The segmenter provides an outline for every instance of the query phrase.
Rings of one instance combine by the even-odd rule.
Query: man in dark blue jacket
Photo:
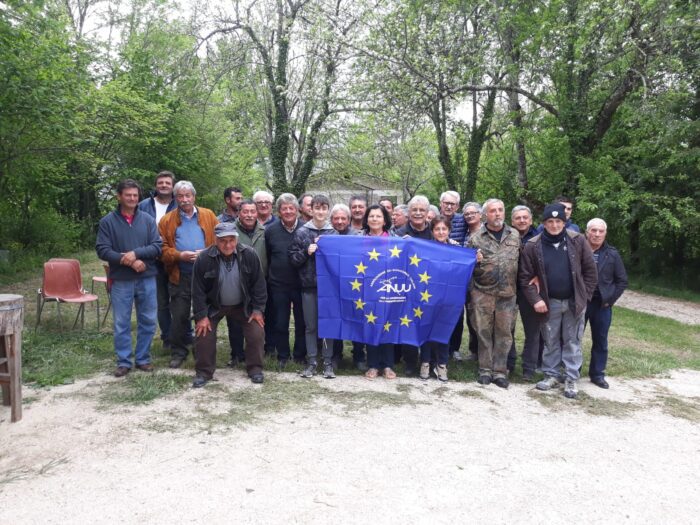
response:
[[[598,283],[592,298],[588,303],[586,311],[586,322],[590,323],[592,339],[591,357],[589,367],[589,376],[592,383],[606,390],[610,386],[605,379],[605,371],[608,354],[608,333],[612,319],[612,307],[626,289],[628,284],[626,272],[621,258],[617,250],[606,242],[607,224],[601,218],[594,218],[587,223],[586,237],[592,250],[598,273]]]
[[[152,195],[142,200],[139,204],[138,209],[150,215],[155,219],[157,226],[163,216],[177,207],[173,192],[175,177],[171,171],[162,171],[157,174],[155,182],[155,190]],[[168,276],[162,263],[158,259],[155,264],[157,272],[156,279],[158,310],[158,322],[163,346],[168,349],[170,345],[170,327],[172,322],[170,310],[170,298],[168,286]]]
[[[109,263],[109,277],[112,281],[111,294],[114,324],[114,345],[117,358],[117,367],[114,373],[116,377],[124,377],[132,369],[131,320],[132,304],[136,306],[137,322],[137,337],[135,351],[135,368],[148,372],[152,371],[150,348],[156,327],[157,307],[155,278],[157,271],[155,265],[156,258],[161,254],[161,241],[154,218],[138,209],[140,186],[130,178],[118,183],[117,192],[118,208],[100,220],[96,243],[97,256]]]

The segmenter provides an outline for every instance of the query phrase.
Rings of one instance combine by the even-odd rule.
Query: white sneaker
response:
[[[570,399],[575,399],[578,393],[577,384],[577,380],[566,379],[565,383],[564,396]]]
[[[553,388],[557,388],[560,384],[558,379],[552,376],[548,376],[536,384],[536,390],[547,391]]]
[[[436,375],[438,380],[442,381],[443,382],[448,382],[447,369],[446,365],[438,365],[434,368],[434,372]]]
[[[428,380],[430,376],[430,364],[428,363],[421,363],[419,375],[420,379],[424,380]]]

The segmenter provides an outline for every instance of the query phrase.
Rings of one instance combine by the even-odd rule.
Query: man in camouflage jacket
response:
[[[478,337],[479,376],[477,381],[485,386],[493,381],[499,387],[506,388],[510,385],[507,379],[507,355],[512,343],[511,328],[515,320],[516,304],[516,288],[519,256],[521,243],[518,231],[505,224],[505,210],[503,202],[497,199],[489,199],[484,203],[483,211],[486,221],[478,232],[470,237],[468,246],[477,249],[477,264],[470,287],[469,314]]]

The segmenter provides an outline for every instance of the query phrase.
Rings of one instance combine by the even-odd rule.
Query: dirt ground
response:
[[[0,413],[0,523],[452,523],[486,521],[498,523],[558,523],[568,521],[599,523],[697,523],[700,512],[700,372],[676,371],[665,378],[632,381],[609,378],[612,388],[606,392],[582,380],[580,400],[568,401],[559,392],[539,393],[530,385],[516,384],[506,391],[490,386],[404,379],[368,381],[358,376],[304,381],[291,374],[268,374],[265,385],[251,385],[238,370],[221,370],[218,382],[196,391],[183,384],[178,393],[138,407],[108,402],[118,380],[105,375],[48,390],[24,389],[27,401],[22,422],[9,424],[9,410]]]
[[[673,319],[685,324],[700,324],[700,305],[691,302],[668,298],[626,290],[619,300],[616,304],[623,307],[658,316]]]

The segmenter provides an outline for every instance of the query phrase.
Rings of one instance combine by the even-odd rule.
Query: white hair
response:
[[[463,214],[468,208],[475,208],[480,215],[482,212],[482,208],[480,203],[474,202],[469,202],[465,203],[462,209]]]
[[[273,203],[274,199],[273,195],[268,192],[263,190],[258,190],[260,191],[255,192],[252,199],[255,202],[257,202],[258,198],[264,198],[269,201]]]
[[[605,221],[603,219],[599,218],[594,218],[590,220],[589,220],[587,224],[586,229],[587,231],[593,226],[596,224],[602,225],[603,229],[607,231],[607,225]]]
[[[336,213],[341,212],[346,214],[349,219],[352,215],[348,206],[342,203],[338,203],[333,206],[330,213],[330,217],[333,217]]]
[[[407,204],[409,212],[411,208],[417,204],[424,204],[427,209],[430,205],[429,201],[426,196],[420,195],[415,195]]]
[[[485,201],[482,207],[483,212],[486,213],[490,205],[498,203],[504,206],[504,204],[502,200],[495,198],[490,198]]]
[[[174,185],[173,191],[173,195],[177,195],[180,190],[184,190],[193,193],[191,194],[196,196],[196,191],[193,185],[190,181],[185,180],[181,180]]]
[[[292,204],[297,210],[299,206],[296,196],[290,193],[283,193],[277,198],[276,205],[278,212],[283,204]]]
[[[458,192],[452,190],[448,190],[448,191],[443,192],[440,197],[440,202],[442,202],[445,198],[446,197],[451,197],[456,200],[458,206],[460,202],[460,197]]]
[[[529,207],[524,205],[517,205],[512,209],[511,214],[511,218],[518,212],[522,211],[526,211],[531,218],[532,218],[532,213]]]

